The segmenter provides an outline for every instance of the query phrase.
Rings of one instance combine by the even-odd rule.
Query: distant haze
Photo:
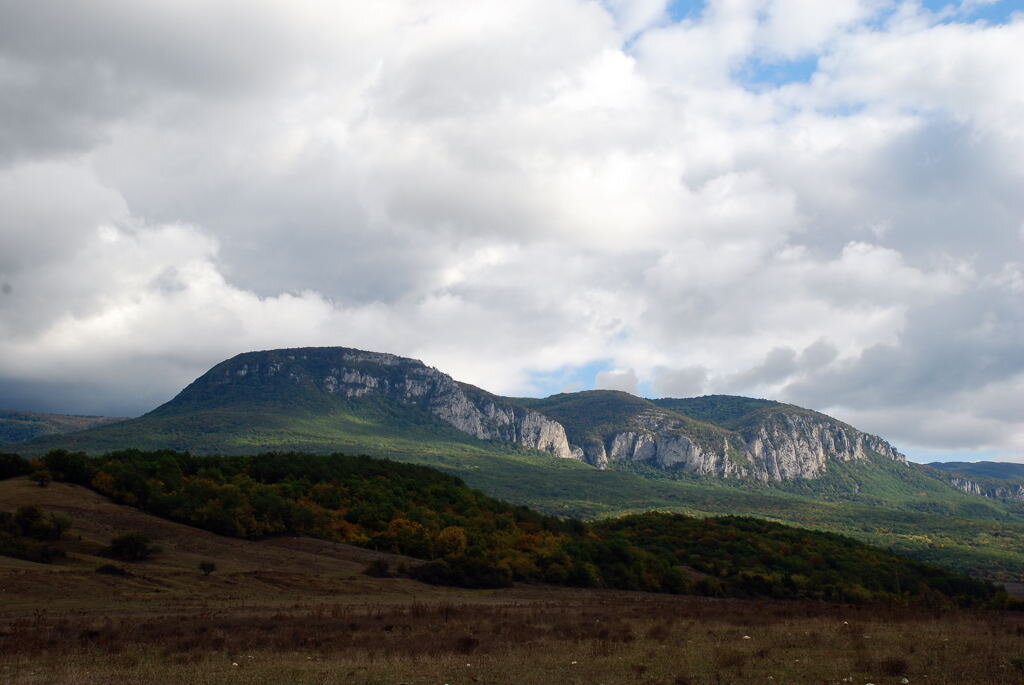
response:
[[[0,408],[135,416],[168,399],[216,362],[245,350],[335,344],[411,356],[498,394],[522,396],[605,386],[653,397],[723,393],[767,397],[821,410],[889,440],[914,459],[1024,459],[1024,49],[1024,14],[1012,0],[832,0],[522,0],[245,3],[111,0],[55,3],[0,1]]]

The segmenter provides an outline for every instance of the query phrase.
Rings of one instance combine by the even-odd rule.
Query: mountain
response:
[[[0,444],[4,444],[25,441],[39,436],[61,434],[116,422],[125,419],[97,416],[89,416],[54,414],[9,410],[0,410]]]
[[[305,348],[244,353],[219,364],[187,387],[175,398],[150,414],[155,417],[182,415],[201,409],[217,408],[239,402],[254,402],[272,409],[301,407],[325,412],[340,407],[351,409],[361,404],[399,413],[430,415],[478,439],[507,441],[562,457],[573,457],[563,426],[537,412],[511,403],[476,387],[455,381],[449,376],[418,361],[389,354],[342,348]]]
[[[963,492],[1014,503],[1024,503],[1024,464],[1003,462],[934,462],[927,465],[934,469],[952,485]]]
[[[556,515],[597,518],[656,509],[702,515],[736,514],[842,533],[959,570],[1010,580],[1024,567],[1024,515],[1017,504],[966,494],[954,488],[941,472],[908,463],[889,443],[817,412],[767,400],[721,396],[650,400],[608,390],[563,394],[542,399],[501,397],[464,383],[412,359],[345,348],[306,348],[244,353],[214,366],[170,401],[139,418],[60,435],[44,436],[6,448],[29,457],[59,448],[96,454],[127,448],[188,451],[195,455],[260,453],[272,450],[373,455],[434,466],[457,475],[487,494]]]
[[[626,463],[639,463],[671,471],[763,481],[780,481],[821,477],[832,462],[866,461],[870,454],[905,463],[905,458],[888,443],[823,414],[776,402],[719,396],[701,398],[648,400],[619,392],[595,391],[556,395],[543,399],[500,397],[455,379],[421,362],[388,354],[341,348],[304,348],[244,353],[216,365],[170,401],[135,422],[89,434],[100,439],[140,429],[172,439],[166,446],[204,451],[204,442],[209,434],[252,430],[252,417],[267,417],[263,425],[279,423],[281,416],[337,417],[339,426],[354,417],[386,416],[389,431],[411,426],[438,431],[438,421],[472,438],[510,443],[559,457],[579,460],[602,469]],[[197,437],[192,443],[176,444],[172,435],[187,436],[190,430]],[[282,447],[305,447],[285,442]]]
[[[661,468],[705,475],[744,478],[760,481],[781,481],[824,476],[831,462],[866,461],[871,454],[906,463],[906,458],[881,438],[867,434],[823,414],[778,402],[726,396],[710,396],[698,398],[648,400],[617,391],[589,391],[551,396],[542,400],[520,399],[522,403],[564,424],[573,450],[580,449],[586,462],[604,469],[618,462],[641,462]]]
[[[932,462],[927,465],[933,468],[949,472],[1006,480],[1024,481],[1024,463],[996,462],[981,461],[979,462]]]

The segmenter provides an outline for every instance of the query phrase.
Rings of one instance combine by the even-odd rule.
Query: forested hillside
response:
[[[172,451],[146,452],[130,450],[94,457],[62,451],[49,452],[35,466],[59,480],[85,485],[120,502],[166,518],[229,536],[256,538],[278,535],[305,535],[346,542],[432,561],[405,571],[428,582],[491,588],[519,581],[679,593],[816,598],[849,601],[888,601],[975,605],[999,599],[995,586],[873,548],[845,537],[734,517],[708,519],[652,513],[592,524],[542,515],[525,507],[510,505],[468,488],[459,478],[426,467],[364,457],[270,453],[250,456],[198,457]]]

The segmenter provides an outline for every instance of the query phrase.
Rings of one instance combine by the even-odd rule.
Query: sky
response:
[[[526,396],[611,387],[651,397],[738,394],[776,399],[824,411],[889,440],[914,459],[1024,459],[1024,68],[1024,0],[771,0],[377,0],[373,1],[75,0],[47,3],[0,0],[0,408],[133,417],[156,407],[218,361],[248,350],[333,344],[410,356],[497,394]]]

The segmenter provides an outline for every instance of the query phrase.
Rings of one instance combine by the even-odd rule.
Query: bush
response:
[[[71,525],[71,520],[66,516],[55,514],[46,515],[38,506],[20,506],[13,514],[6,512],[0,512],[0,531],[14,537],[22,537],[37,541],[55,541],[60,539],[63,534]]]
[[[40,487],[47,487],[52,481],[52,476],[48,470],[44,469],[40,469],[32,473],[29,477],[29,479]]]
[[[14,537],[0,532],[0,555],[7,556],[39,563],[51,563],[55,560],[66,556],[64,551],[44,543],[25,538]]]
[[[206,576],[210,575],[214,571],[216,570],[216,564],[211,561],[203,561],[198,564],[198,569]]]
[[[133,575],[130,572],[123,568],[112,564],[105,564],[96,568],[95,572],[99,574],[120,576],[123,577],[129,577]]]
[[[142,561],[161,551],[159,547],[151,545],[148,537],[138,532],[130,532],[113,538],[109,547],[104,550],[104,554],[125,561]]]
[[[87,455],[80,452],[71,453],[64,450],[52,450],[40,459],[55,480],[69,482],[87,486],[95,473]]]
[[[28,461],[17,454],[9,453],[0,453],[0,480],[11,478],[27,474],[31,472],[31,466]]]

